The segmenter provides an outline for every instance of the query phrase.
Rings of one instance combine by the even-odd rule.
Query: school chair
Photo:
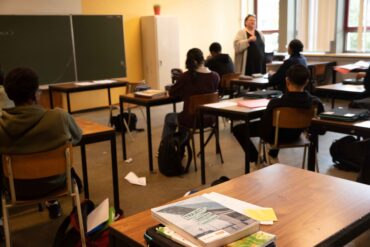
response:
[[[205,104],[214,103],[219,101],[219,96],[217,92],[212,93],[194,95],[190,96],[189,103],[188,107],[184,107],[183,111],[187,115],[193,116],[193,122],[192,126],[185,126],[181,125],[180,127],[188,130],[190,134],[190,138],[191,142],[193,155],[194,159],[195,170],[197,170],[196,154],[195,147],[194,135],[199,133],[199,121],[200,117],[199,114],[198,107]],[[220,155],[221,162],[224,163],[221,151],[219,140],[219,136],[218,123],[217,119],[208,118],[204,115],[205,123],[205,131],[211,131],[205,142],[204,147],[208,144],[213,135],[215,135],[216,141],[216,153]]]
[[[269,143],[264,140],[260,137],[259,148],[258,163],[261,164],[261,157],[265,156],[269,165],[271,164],[270,158],[267,152],[267,145],[269,144],[271,149],[299,148],[303,148],[304,149],[302,165],[302,169],[304,169],[305,165],[307,150],[310,144],[310,141],[307,137],[305,131],[301,134],[299,138],[295,141],[287,143],[279,143],[279,132],[280,128],[289,129],[302,129],[307,130],[311,123],[312,118],[316,115],[316,105],[308,109],[289,107],[281,107],[274,109],[273,114],[273,127],[275,127],[274,139],[273,143]],[[319,171],[317,161],[316,162],[316,169],[318,173]]]
[[[179,77],[183,72],[182,69],[178,68],[175,68],[171,69],[171,76],[172,84],[175,84],[177,81]]]
[[[231,97],[234,93],[234,89],[232,88],[231,87],[230,83],[232,79],[238,79],[240,74],[238,73],[227,73],[222,76],[219,87],[219,93],[221,98],[225,97],[223,96],[227,96]]]
[[[130,137],[131,140],[134,141],[134,138],[131,132],[129,127],[131,112],[131,110],[138,107],[143,117],[144,121],[146,121],[146,117],[142,108],[134,104],[128,103],[124,105],[124,109],[128,110],[129,118],[127,122],[125,118],[123,118],[123,125],[126,129],[127,132]],[[136,89],[136,87],[146,85],[146,80],[141,80],[143,81],[133,82],[129,82],[127,92],[130,93],[134,93]],[[120,108],[119,104],[111,104],[109,107],[109,120],[108,124],[109,126],[113,126],[112,117],[113,117],[113,113],[116,109],[119,113],[120,112]]]
[[[54,200],[58,198],[68,196],[72,197],[72,205],[76,206],[80,231],[82,246],[86,246],[85,239],[85,234],[81,210],[81,206],[78,188],[76,182],[71,178],[72,158],[72,148],[71,144],[66,144],[51,150],[37,153],[25,154],[2,154],[3,172],[3,176],[8,180],[9,188],[2,191],[2,204],[4,231],[6,247],[11,247],[11,239],[9,223],[9,216],[8,209],[14,207],[24,205],[43,203],[50,200]],[[64,173],[66,176],[66,180],[65,187],[40,198],[25,200],[17,199],[17,192],[15,188],[14,180],[18,179],[27,180],[36,180],[53,176],[63,175]],[[7,196],[9,196],[9,200],[7,200]]]

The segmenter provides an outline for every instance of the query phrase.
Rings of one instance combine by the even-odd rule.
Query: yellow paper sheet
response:
[[[245,210],[245,214],[249,217],[259,221],[277,221],[277,217],[273,209],[274,208],[258,208],[254,209],[247,209]]]

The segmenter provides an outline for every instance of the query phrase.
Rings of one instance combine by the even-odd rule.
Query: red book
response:
[[[238,106],[240,106],[250,108],[266,107],[270,100],[268,99],[254,99],[252,100],[242,100],[237,102]]]

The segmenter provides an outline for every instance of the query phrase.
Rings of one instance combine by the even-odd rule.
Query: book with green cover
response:
[[[275,235],[265,232],[261,231],[252,234],[239,240],[232,243],[226,245],[225,247],[263,247],[267,246],[275,241],[276,237]]]

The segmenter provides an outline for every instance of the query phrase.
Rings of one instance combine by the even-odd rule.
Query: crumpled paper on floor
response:
[[[146,186],[146,177],[139,177],[133,172],[129,172],[125,177],[125,178],[129,183],[143,186]]]

